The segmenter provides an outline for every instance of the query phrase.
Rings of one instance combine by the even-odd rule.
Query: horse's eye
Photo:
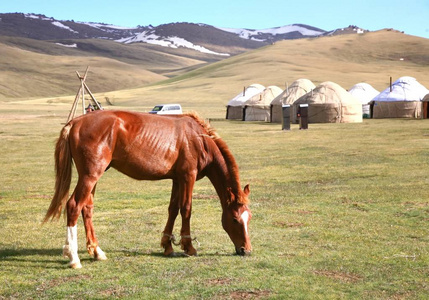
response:
[[[234,223],[240,223],[238,219],[235,218],[233,219]]]

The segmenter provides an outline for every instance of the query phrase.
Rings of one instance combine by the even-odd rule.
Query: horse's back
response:
[[[76,158],[81,160],[80,164],[85,164],[84,168],[103,169],[109,165],[135,179],[146,179],[151,180],[167,178],[173,178],[179,169],[188,168],[196,168],[198,164],[198,149],[204,129],[192,117],[182,116],[162,116],[122,111],[96,111],[75,119],[72,123],[72,142],[75,161],[77,166]]]

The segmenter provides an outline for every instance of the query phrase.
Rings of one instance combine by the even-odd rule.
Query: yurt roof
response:
[[[264,89],[261,93],[255,95],[249,99],[244,103],[244,105],[251,106],[269,106],[273,99],[283,92],[284,91],[280,88],[276,86],[268,86],[268,87]]]
[[[286,89],[271,102],[271,105],[276,105],[291,104],[297,100],[299,98],[309,92],[316,87],[310,80],[306,79],[299,79],[295,81]]]
[[[370,85],[370,84],[362,82],[363,83],[359,83],[355,84],[351,89],[350,87],[349,93],[355,97],[356,99],[360,100],[362,104],[367,104],[376,96],[381,93],[374,88]]]
[[[354,97],[343,88],[339,85],[333,82],[327,82],[323,82],[312,91],[299,98],[294,104],[310,104],[314,103],[314,104],[337,103],[359,103],[361,102]]]
[[[421,101],[425,95],[429,93],[429,90],[418,82],[414,77],[405,76],[401,77],[392,84],[392,91],[390,91],[390,86],[373,98],[374,101]]]
[[[244,89],[244,95],[243,92],[241,92],[229,101],[227,105],[230,106],[241,106],[250,98],[257,94],[261,93],[265,88],[263,85],[259,84],[253,84]]]

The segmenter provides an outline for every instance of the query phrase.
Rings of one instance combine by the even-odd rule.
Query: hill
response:
[[[390,75],[394,80],[402,76],[412,76],[425,86],[429,86],[429,40],[390,30],[382,30],[361,35],[342,35],[322,37],[313,39],[304,39],[283,41],[211,64],[145,88],[112,92],[105,95],[116,98],[118,103],[133,106],[150,106],[154,103],[170,101],[181,102],[185,108],[205,110],[207,106],[211,106],[210,113],[223,117],[226,103],[246,86],[256,82],[265,85],[276,85],[282,88],[299,78],[307,78],[313,81],[316,85],[325,81],[333,81],[347,89],[359,82],[367,82],[380,91],[388,87]]]
[[[10,69],[10,76],[3,76],[1,89],[12,85],[16,87],[12,92],[24,88],[28,95],[51,98],[37,100],[38,103],[71,101],[78,86],[74,73],[76,66],[82,66],[82,71],[89,64],[93,73],[87,79],[93,93],[98,93],[100,98],[107,97],[114,100],[116,105],[137,106],[144,110],[149,109],[156,103],[173,102],[181,102],[185,110],[193,109],[207,111],[216,116],[223,116],[227,101],[241,91],[244,86],[254,83],[283,87],[299,78],[307,78],[318,84],[324,81],[334,81],[347,89],[359,82],[367,82],[380,91],[388,86],[390,75],[394,80],[402,76],[412,76],[425,86],[429,86],[429,40],[404,34],[393,30],[383,30],[358,35],[339,35],[308,39],[286,40],[215,62],[208,64],[210,55],[201,53],[202,57],[181,57],[165,52],[161,54],[155,46],[140,44],[123,45],[130,51],[122,51],[121,58],[113,59],[116,45],[112,41],[98,40],[85,40],[87,47],[107,49],[103,57],[91,55],[90,51],[71,49],[61,46],[49,47],[50,51],[60,51],[64,55],[58,56],[37,53],[39,45],[31,44],[33,51],[9,49],[11,59],[0,58],[1,64]],[[139,61],[135,51],[152,51],[153,59]],[[68,92],[70,96],[63,99],[58,97]],[[125,84],[129,84],[128,88],[114,88]],[[168,64],[164,62],[165,57],[172,58]],[[63,86],[69,88],[62,90],[52,88]],[[2,53],[10,46],[3,44]],[[24,43],[28,39],[21,39],[18,41]],[[25,97],[22,93],[14,97]],[[67,73],[60,70],[65,66]],[[3,84],[9,80],[11,84]]]
[[[320,36],[327,34],[348,33],[357,33],[356,30],[328,32],[318,28],[301,24],[295,24],[260,30],[244,29],[217,28],[206,24],[176,23],[165,24],[154,27],[150,25],[131,28],[99,23],[57,20],[53,18],[38,14],[9,13],[0,15],[0,50],[2,54],[0,58],[0,100],[23,98],[33,98],[68,95],[75,93],[77,83],[74,75],[77,70],[84,70],[89,64],[91,67],[88,82],[94,91],[103,92],[141,87],[183,74],[208,64],[283,40]]]
[[[155,28],[151,26],[139,26],[135,28],[127,28],[105,24],[61,21],[42,15],[16,13],[14,14],[0,14],[0,50],[2,54],[0,58],[0,99],[29,98],[68,95],[76,91],[76,81],[74,75],[76,70],[84,70],[86,66],[91,65],[88,81],[94,91],[109,91],[142,86],[180,74],[206,64],[220,60],[225,57],[260,47],[266,43],[243,39],[235,35],[210,26],[185,23],[161,25]]]
[[[109,91],[127,88],[139,87],[168,78],[174,75],[216,60],[210,55],[186,49],[180,49],[173,54],[168,48],[162,48],[151,45],[141,44],[124,45],[111,41],[97,39],[44,41],[25,38],[9,37],[0,37],[0,80],[0,99],[19,98],[36,98],[40,97],[68,95],[74,92],[78,83],[74,71],[83,71],[87,66],[91,66],[88,83],[94,91]]]

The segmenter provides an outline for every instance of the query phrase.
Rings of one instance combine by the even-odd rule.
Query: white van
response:
[[[171,115],[182,114],[182,109],[180,104],[160,104],[162,105],[157,105],[148,113],[152,114],[167,115]]]

